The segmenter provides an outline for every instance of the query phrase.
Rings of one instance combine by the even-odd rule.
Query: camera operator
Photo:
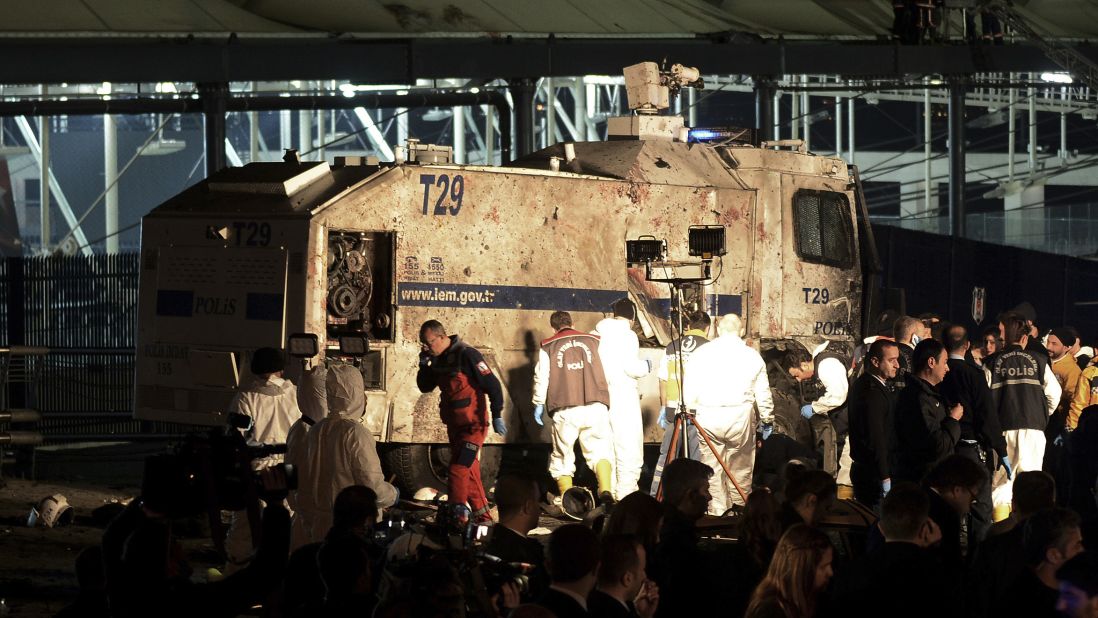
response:
[[[173,534],[173,518],[202,511],[205,505],[194,503],[186,486],[188,475],[183,462],[175,455],[150,457],[147,461],[141,497],[133,501],[108,527],[103,536],[103,560],[112,617],[121,618],[155,616],[166,617],[234,617],[263,601],[280,583],[288,552],[290,527],[289,514],[282,503],[286,493],[286,479],[282,468],[269,468],[262,471],[262,497],[268,502],[263,514],[260,542],[254,557],[245,568],[215,583],[193,583],[189,578],[191,571]]]
[[[303,494],[311,498],[298,502],[303,510],[305,531],[312,541],[321,541],[332,526],[332,510],[336,497],[344,488],[354,485],[363,485],[373,490],[377,496],[377,507],[388,508],[398,500],[398,490],[384,479],[373,435],[361,421],[366,407],[364,384],[360,370],[354,366],[337,364],[329,367],[327,375],[328,416],[316,423],[307,435],[307,455],[303,468],[299,473],[299,500]]]
[[[286,442],[290,426],[300,415],[297,403],[297,393],[294,384],[282,377],[285,361],[281,350],[269,347],[256,349],[249,364],[253,379],[238,392],[230,405],[230,411],[251,418],[251,427],[246,430],[244,436],[249,444],[282,444]],[[230,526],[225,539],[226,562],[225,573],[230,574],[244,567],[254,553],[249,523],[246,510],[233,511]],[[273,454],[265,457],[254,459],[251,464],[253,470],[258,471],[283,462],[283,455]]]
[[[535,568],[529,575],[528,590],[521,596],[524,603],[540,597],[548,587],[548,578],[544,564],[544,551],[541,543],[527,536],[530,530],[538,526],[540,493],[537,482],[531,478],[514,474],[501,476],[496,483],[495,494],[500,521],[494,527],[491,539],[485,548],[485,552],[506,562],[531,564]]]

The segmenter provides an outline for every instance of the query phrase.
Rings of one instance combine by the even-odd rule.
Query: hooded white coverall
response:
[[[760,423],[771,423],[773,419],[773,402],[763,359],[755,349],[748,347],[739,336],[725,333],[697,349],[686,362],[684,376],[684,399],[688,409],[696,410],[696,420],[712,441],[718,452],[745,494],[750,493],[755,456],[755,441],[756,425],[753,404],[758,406]],[[743,500],[730,482],[712,451],[703,443],[700,449],[702,462],[713,468],[714,473],[710,479],[710,491],[713,497],[709,512],[721,516],[732,503],[743,504]]]
[[[286,444],[290,426],[301,415],[298,409],[296,388],[291,381],[272,375],[269,379],[255,378],[235,395],[229,410],[251,417],[253,425],[244,436],[249,444]],[[246,510],[233,512],[230,525],[226,534],[225,547],[227,558],[226,574],[232,573],[246,565],[254,553]],[[281,463],[284,459],[280,453],[252,461],[252,468],[257,471]]]
[[[322,362],[314,368],[304,371],[298,390],[298,404],[302,416],[291,426],[286,439],[287,449],[284,463],[294,466],[300,474],[307,457],[307,435],[313,424],[327,416],[327,399],[326,386],[327,368]],[[291,552],[309,542],[301,509],[301,503],[313,504],[313,498],[310,485],[289,492],[287,500],[293,514],[291,529]]]
[[[613,470],[615,479],[613,496],[617,501],[637,490],[643,462],[643,427],[637,381],[650,371],[649,363],[639,357],[639,341],[627,319],[612,317],[601,320],[596,326],[595,333],[600,336],[599,352],[610,394],[610,425],[613,436],[614,452]]]
[[[328,416],[316,423],[306,435],[307,453],[299,474],[299,487],[307,486],[308,504],[299,489],[299,504],[305,513],[304,524],[310,543],[323,540],[332,524],[332,507],[339,492],[348,486],[363,485],[375,490],[379,510],[393,505],[398,498],[398,490],[384,479],[373,435],[361,421],[366,405],[363,379],[358,369],[349,365],[333,365],[328,368],[326,384]]]

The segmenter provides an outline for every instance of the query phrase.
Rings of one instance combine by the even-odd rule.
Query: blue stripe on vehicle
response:
[[[537,310],[552,310],[602,312],[609,311],[613,302],[625,296],[625,291],[573,288],[435,283],[399,282],[398,287],[398,304],[407,306],[462,307]]]
[[[248,293],[246,296],[246,310],[245,319],[250,320],[258,320],[281,321],[283,317],[284,295],[280,294],[258,293]]]
[[[157,290],[156,313],[159,316],[176,317],[191,317],[193,312],[194,302],[194,292],[183,290]]]
[[[612,303],[628,295],[624,290],[607,290],[576,288],[461,284],[442,283],[398,282],[398,305],[411,306],[491,308],[502,309],[552,310],[598,312],[610,312]],[[716,315],[740,312],[742,305],[741,295],[708,295],[708,304]],[[664,316],[668,314],[670,299],[652,299],[650,309]]]

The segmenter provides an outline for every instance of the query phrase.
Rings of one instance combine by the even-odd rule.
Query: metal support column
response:
[[[843,154],[843,106],[841,97],[836,97],[835,102],[834,118],[835,122],[835,156],[841,158]]]
[[[455,105],[452,109],[452,124],[453,156],[453,163],[462,164],[466,163],[466,143],[465,126],[464,107]]]
[[[1008,181],[1013,183],[1015,176],[1015,162],[1017,125],[1016,120],[1017,88],[1010,87],[1008,97]],[[1015,76],[1012,72],[1009,76],[1009,81],[1014,84]]]
[[[289,149],[293,149],[292,128],[292,119],[290,110],[281,110],[279,113],[279,126],[280,130],[279,137],[279,145],[280,151],[277,155],[276,160],[281,160],[282,153]]]
[[[848,148],[848,163],[855,164],[855,98],[851,98],[847,100],[848,118],[847,134]]]
[[[51,247],[51,233],[50,210],[51,203],[50,186],[49,154],[50,140],[50,120],[46,115],[39,117],[39,138],[41,155],[39,160],[40,182],[40,229],[41,249],[43,254],[48,254]],[[43,100],[47,94],[46,85],[42,85],[40,89]]]
[[[110,254],[115,254],[119,252],[119,241],[118,237],[119,219],[118,156],[118,142],[117,125],[112,115],[108,114],[103,116],[104,164],[105,197],[104,204],[105,228],[105,253]]]
[[[298,127],[299,131],[298,144],[298,152],[303,154],[309,152],[313,149],[312,110],[300,110],[298,113]]]
[[[484,162],[485,165],[495,165],[495,160],[494,150],[495,142],[494,109],[490,106],[485,105],[481,106],[485,117]]]
[[[759,141],[767,140],[766,131],[775,125],[773,100],[774,92],[774,83],[765,77],[754,77],[755,115],[756,125]],[[691,102],[690,112],[694,114],[694,103]],[[693,93],[694,89],[688,91]]]
[[[931,93],[929,88],[924,88],[924,115],[923,119],[924,159],[924,204],[921,210],[925,212],[931,209],[931,204],[934,196],[932,174],[932,114]],[[924,78],[924,82],[929,82],[929,78]]]
[[[697,124],[697,90],[694,88],[687,88],[688,114],[688,125],[694,128]],[[760,124],[759,127],[766,126]],[[758,101],[756,103],[758,106]]]
[[[248,112],[249,126],[249,162],[255,162],[259,161],[260,143],[260,131],[258,121],[258,112]],[[257,85],[253,81],[251,88],[253,93],[257,91]]]
[[[226,137],[226,107],[228,95],[228,83],[205,83],[197,85],[202,100],[205,125],[206,170],[208,176],[226,167],[226,158],[224,145]]]
[[[316,137],[316,160],[324,161],[326,156],[325,149],[325,144],[327,140],[327,120],[329,113],[325,110],[317,110],[316,123],[317,130]]]
[[[965,122],[966,84],[959,78],[950,82],[948,119],[949,129],[949,190],[950,234],[956,238],[965,238],[965,156],[966,152],[965,137]]]
[[[781,103],[781,94],[780,90],[775,89],[773,94],[772,105],[772,130],[771,139],[776,140],[781,140],[781,111],[780,107]]]
[[[510,80],[508,87],[512,95],[514,103],[514,110],[515,144],[516,156],[524,156],[534,151],[534,120],[533,109],[535,89],[535,83],[527,78]]]
[[[395,110],[396,118],[396,145],[401,147],[406,146],[408,138],[409,114],[409,108],[405,107],[400,107]]]
[[[555,89],[552,77],[546,77],[544,81],[545,91],[546,127],[546,131],[543,137],[543,147],[547,147],[558,142],[556,115],[557,112],[555,103],[556,99]]]
[[[1036,94],[1035,88],[1031,87],[1027,89],[1028,103],[1028,171],[1030,178],[1036,173],[1037,163],[1037,149]],[[1030,79],[1032,80],[1034,76],[1030,73]]]
[[[576,83],[572,88],[572,96],[574,104],[574,115],[573,124],[576,130],[576,141],[586,141],[589,139],[587,133],[587,99],[585,87],[582,77],[576,77]]]
[[[811,151],[811,104],[809,92],[806,90],[801,92],[801,114],[802,118],[804,146],[807,151]],[[804,86],[808,87],[808,75],[802,75],[802,82]]]
[[[1067,120],[1068,100],[1068,87],[1061,87],[1061,98],[1063,105],[1063,110],[1060,114],[1060,154],[1061,164],[1065,164],[1069,158],[1067,142]]]

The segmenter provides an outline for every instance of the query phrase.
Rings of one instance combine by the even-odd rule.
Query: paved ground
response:
[[[33,479],[5,477],[0,492],[0,599],[8,609],[5,617],[50,617],[72,600],[78,591],[73,567],[75,558],[84,549],[99,543],[106,524],[105,513],[96,509],[118,509],[139,493],[143,460],[146,455],[164,450],[164,444],[117,443],[104,445],[85,445],[79,448],[39,449],[35,454]],[[43,498],[60,493],[76,509],[73,525],[56,528],[30,528],[25,525],[31,509]],[[184,549],[196,572],[203,573],[208,566],[218,566],[213,542],[197,533],[183,541]],[[542,516],[536,538],[545,539],[549,532],[565,522]]]

